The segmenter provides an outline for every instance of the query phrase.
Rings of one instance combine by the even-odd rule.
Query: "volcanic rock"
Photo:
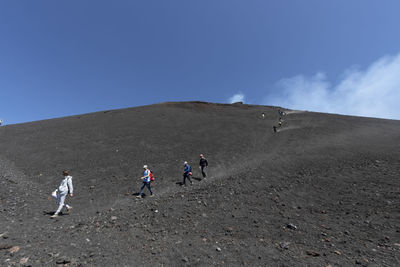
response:
[[[26,264],[37,266],[64,264],[71,266],[180,266],[188,264],[202,266],[327,266],[353,266],[357,258],[363,265],[386,266],[400,266],[399,258],[396,254],[399,248],[400,211],[395,203],[400,203],[400,125],[400,121],[285,110],[284,123],[276,134],[270,129],[279,120],[278,107],[246,105],[215,104],[200,102],[164,103],[155,105],[87,114],[0,127],[0,239],[7,242],[0,245],[0,262],[4,265],[17,266],[22,258],[30,258]],[[46,199],[59,184],[64,169],[70,170],[74,184],[74,196],[65,199],[74,208],[73,212],[60,214],[57,220],[48,220],[57,207],[56,201]],[[153,189],[157,197],[151,199],[146,187],[142,201],[134,200],[140,189],[144,163],[157,175]],[[184,161],[188,161],[193,169],[194,186],[180,187]],[[207,181],[203,180],[198,166],[200,154],[204,154],[209,163]],[[16,243],[21,249],[14,258],[8,252]]]

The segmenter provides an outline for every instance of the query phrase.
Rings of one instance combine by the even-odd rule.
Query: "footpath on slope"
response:
[[[161,188],[157,184],[157,179],[163,179],[163,177],[156,177],[155,186],[153,190],[156,196],[152,199],[159,200],[166,198],[174,198],[179,196],[184,192],[189,192],[192,190],[205,189],[216,184],[221,180],[226,179],[232,176],[241,176],[246,177],[249,170],[253,170],[264,164],[271,163],[279,157],[281,159],[285,158],[289,155],[286,151],[290,149],[291,143],[296,140],[292,138],[287,139],[290,135],[283,136],[279,131],[286,131],[300,129],[305,126],[290,120],[291,114],[298,114],[304,112],[296,111],[289,111],[285,117],[285,121],[282,127],[280,127],[278,132],[271,135],[266,135],[265,132],[272,131],[272,124],[267,120],[259,120],[261,127],[256,128],[252,134],[251,145],[247,147],[246,155],[238,158],[233,162],[227,163],[220,162],[216,163],[210,162],[211,166],[208,170],[208,175],[206,179],[202,178],[196,164],[192,165],[194,176],[192,179],[193,185],[188,184],[185,188],[178,185],[179,180]],[[132,201],[131,196],[134,196],[138,193],[140,184],[137,182],[137,188],[134,188],[135,191],[129,193],[128,197],[123,197],[118,199],[106,206],[103,206],[103,209],[115,209],[120,208],[125,205],[132,206]],[[144,199],[136,200],[133,204],[137,207],[144,201],[152,200],[145,197]],[[145,187],[144,194],[148,193]],[[181,177],[178,173],[177,178]],[[306,125],[311,124],[309,121]]]
[[[51,220],[48,215],[43,213],[46,206],[56,208],[56,203],[49,204],[47,198],[50,192],[42,192],[39,184],[32,181],[16,168],[14,164],[5,159],[1,160],[3,172],[1,177],[8,177],[1,182],[16,183],[10,187],[12,191],[5,194],[13,193],[11,199],[15,198],[15,207],[10,206],[16,218],[6,223],[9,237],[8,242],[22,245],[20,256],[24,256],[25,250],[31,251],[27,255],[35,254],[36,250],[30,243],[39,242],[44,244],[46,253],[54,254],[58,251],[63,251],[62,247],[63,243],[62,235],[57,235],[57,231],[67,231],[73,235],[79,233],[78,229],[88,229],[86,233],[95,233],[90,230],[98,231],[96,224],[102,225],[104,221],[98,221],[106,218],[95,213],[110,215],[104,211],[115,209],[124,209],[128,212],[133,210],[138,214],[148,212],[155,201],[164,201],[170,197],[177,198],[184,192],[189,193],[196,189],[205,189],[210,186],[214,185],[218,186],[218,182],[233,175],[246,177],[247,170],[254,169],[268,161],[273,161],[277,151],[283,155],[290,145],[291,140],[286,140],[287,137],[280,134],[266,135],[264,131],[273,131],[266,121],[259,124],[258,129],[252,132],[250,143],[243,155],[229,164],[215,163],[210,170],[210,177],[205,181],[196,182],[193,187],[182,188],[174,183],[155,191],[157,196],[152,199],[135,200],[130,197],[117,197],[107,205],[99,207],[97,211],[89,209],[84,205],[90,205],[89,198],[84,200],[85,196],[80,196],[80,201],[73,199],[71,204],[75,207],[70,216],[62,216],[56,220]],[[71,247],[70,255],[76,254],[80,249]],[[96,238],[88,236],[88,244],[95,242]],[[59,180],[55,179],[54,186],[58,186]],[[32,198],[36,202],[29,202]],[[137,189],[141,186],[137,183]],[[95,197],[102,197],[100,194]],[[90,211],[87,215],[86,210]],[[285,124],[282,129],[286,128]]]

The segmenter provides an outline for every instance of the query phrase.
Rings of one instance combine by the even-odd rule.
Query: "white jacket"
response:
[[[55,190],[60,194],[68,194],[66,193],[72,194],[73,192],[72,176],[64,176],[64,178],[61,182],[60,186]]]

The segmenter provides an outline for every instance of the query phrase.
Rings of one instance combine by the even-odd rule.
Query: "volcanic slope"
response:
[[[399,187],[400,155],[400,121],[345,116],[288,110],[282,125],[275,134],[271,128],[279,122],[278,108],[237,104],[229,105],[198,102],[166,103],[134,108],[109,111],[0,127],[0,266],[55,266],[60,263],[69,266],[351,266],[400,266],[400,191]],[[66,200],[74,207],[72,211],[55,219],[49,217],[56,208],[55,200],[48,200],[49,194],[59,185],[63,169],[70,170],[74,184],[74,197]],[[156,175],[153,198],[137,199],[143,164],[148,164]],[[193,166],[193,186],[181,187],[184,160]],[[199,153],[205,154],[209,164],[207,180],[202,179],[198,167]]]

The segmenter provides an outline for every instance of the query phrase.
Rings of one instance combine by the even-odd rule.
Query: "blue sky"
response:
[[[290,108],[347,114],[400,119],[400,111],[397,107],[400,97],[400,64],[399,1],[345,0],[326,1],[314,0],[270,0],[219,0],[117,1],[85,0],[53,1],[5,0],[0,3],[0,117],[8,124],[45,119],[104,110],[137,106],[168,101],[183,101],[196,100],[227,103],[238,99],[251,104],[278,105]]]

